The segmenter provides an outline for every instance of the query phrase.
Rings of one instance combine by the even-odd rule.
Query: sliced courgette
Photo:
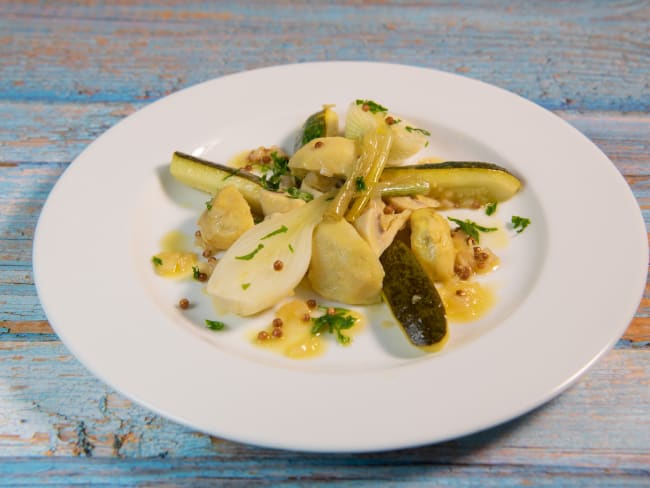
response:
[[[413,184],[417,182],[426,181],[429,185],[428,195],[442,202],[443,206],[451,206],[465,208],[473,208],[490,203],[505,201],[515,195],[520,189],[522,185],[521,181],[507,170],[495,164],[482,162],[462,162],[453,161],[448,162],[385,168],[382,174],[381,180],[386,187],[403,184]]]
[[[191,187],[213,195],[226,186],[235,186],[245,198],[253,211],[257,213],[261,213],[260,194],[269,190],[264,189],[260,177],[246,171],[212,162],[180,152],[175,152],[172,158],[170,169],[171,174],[179,181]]]
[[[332,105],[323,105],[323,109],[309,116],[303,125],[294,145],[294,152],[315,138],[329,137],[338,135],[338,114],[333,110]]]
[[[409,247],[399,239],[395,239],[381,255],[380,260],[385,272],[382,293],[392,312],[412,344],[418,347],[431,349],[440,344],[447,337],[447,323],[444,305],[434,285],[427,275]]]

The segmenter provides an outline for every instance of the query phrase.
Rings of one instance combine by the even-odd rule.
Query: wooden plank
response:
[[[542,3],[533,8],[521,3],[466,2],[431,5],[414,2],[294,3],[282,2],[171,2],[165,6],[111,5],[34,4],[30,2],[0,3],[0,28],[5,62],[0,64],[0,98],[22,100],[79,101],[87,102],[152,100],[205,79],[264,65],[335,59],[397,62],[461,73],[504,87],[552,109],[647,111],[650,107],[650,52],[647,26],[650,12],[647,2],[601,2],[593,0],[580,2]]]
[[[378,460],[367,461],[354,456],[338,457],[322,456],[305,460],[301,456],[290,461],[261,458],[256,461],[223,460],[212,458],[159,459],[139,460],[79,459],[71,458],[5,459],[0,467],[1,482],[14,487],[26,484],[33,486],[70,485],[95,485],[100,483],[112,486],[156,485],[171,486],[194,486],[255,487],[270,486],[274,487],[305,486],[318,488],[323,486],[352,487],[400,487],[406,485],[416,487],[447,486],[464,487],[480,487],[562,486],[598,488],[647,486],[647,471],[640,470],[610,469],[534,468],[451,465],[431,459],[427,464],[382,463]]]
[[[124,103],[79,104],[67,103],[54,104],[43,102],[21,102],[5,101],[0,103],[0,119],[3,123],[0,127],[0,165],[25,162],[68,163],[72,160],[90,143],[117,122],[143,105]]]
[[[0,102],[0,118],[6,122],[0,126],[0,179],[3,173],[2,168],[19,163],[69,163],[89,144],[106,130],[128,115],[143,107],[146,103],[70,103],[16,102]],[[556,114],[574,126],[599,146],[624,175],[650,175],[650,114],[628,113],[592,112],[585,113],[569,110],[557,110]]]
[[[0,342],[0,451],[5,456],[79,456],[139,458],[144,457],[215,457],[225,462],[234,459],[258,463],[262,458],[284,462],[294,457],[293,453],[256,448],[207,436],[164,419],[136,405],[94,378],[57,342]],[[439,463],[471,465],[579,467],[583,468],[641,470],[650,466],[650,412],[647,408],[650,398],[650,349],[611,351],[600,361],[572,388],[546,405],[523,417],[481,433],[441,444],[416,449],[363,456],[359,458],[340,456],[352,463],[359,459],[380,464],[402,464],[407,461],[414,464]]]

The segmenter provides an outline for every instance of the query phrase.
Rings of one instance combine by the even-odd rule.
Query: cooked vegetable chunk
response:
[[[314,231],[312,255],[308,276],[314,290],[324,297],[349,304],[370,304],[379,302],[381,297],[382,281],[384,272],[378,258],[367,243],[361,238],[353,226],[345,218],[334,221],[324,221],[319,224]]]
[[[218,250],[228,249],[244,232],[254,226],[254,222],[249,205],[239,191],[233,186],[227,186],[220,191],[207,205],[206,209],[199,218],[198,223],[202,241],[207,249]]]
[[[358,100],[351,103],[346,116],[345,137],[356,139],[361,138],[365,133],[375,131],[384,126],[388,126],[393,142],[388,158],[388,164],[397,163],[415,155],[426,146],[429,133],[425,130],[416,127],[411,123],[399,118],[389,115],[387,108],[369,100]]]
[[[342,137],[324,137],[314,139],[309,142],[299,149],[289,160],[289,167],[295,175],[304,175],[308,171],[313,171],[321,175],[326,176],[346,177],[349,176],[355,163],[359,156],[359,150],[357,142],[354,140]]]
[[[397,232],[403,228],[409,219],[411,213],[410,209],[399,213],[390,213],[385,211],[386,206],[381,198],[374,198],[368,205],[363,213],[357,218],[353,224],[359,233],[370,246],[376,256],[380,256],[396,236]]]
[[[438,200],[443,208],[461,207],[466,208],[476,208],[489,203],[505,201],[515,195],[520,189],[522,185],[521,181],[505,169],[494,164],[481,162],[447,162],[386,168],[382,174],[381,181],[388,185],[406,184],[426,180],[429,184],[429,191],[427,195]]]
[[[241,193],[255,212],[261,212],[260,199],[260,193],[266,192],[259,177],[248,172],[209,161],[179,152],[174,152],[170,167],[170,173],[179,181],[191,187],[210,194],[215,194],[221,189],[227,186],[235,186]]]
[[[433,281],[444,281],[452,277],[454,273],[454,264],[456,256],[456,250],[452,239],[450,227],[447,220],[431,208],[422,208],[413,211],[410,218],[411,234],[411,248],[418,261]]]
[[[380,259],[386,273],[383,282],[383,294],[393,314],[400,324],[412,344],[419,347],[429,348],[438,345],[447,337],[447,322],[443,303],[435,287],[407,245],[400,240],[394,240],[392,244],[385,250]]]
[[[305,122],[296,140],[294,150],[298,149],[312,140],[321,137],[330,137],[338,135],[338,115],[333,109],[333,105],[323,105],[323,109],[309,116]]]
[[[281,299],[291,295],[306,273],[310,260],[312,248],[312,236],[314,228],[321,219],[327,203],[325,199],[321,197],[284,214],[279,214],[256,225],[241,236],[226,252],[219,260],[208,283],[206,290],[213,298],[215,304],[226,312],[235,313],[244,316],[255,314],[276,304]]]

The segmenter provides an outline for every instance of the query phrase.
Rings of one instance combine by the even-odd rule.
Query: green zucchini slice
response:
[[[415,346],[428,349],[441,344],[447,335],[447,323],[444,305],[435,287],[409,247],[399,239],[394,239],[380,257],[380,261],[384,269],[383,288],[382,293],[392,312],[410,341]]]
[[[336,136],[338,135],[338,115],[333,109],[331,105],[323,105],[323,109],[309,116],[303,125],[294,145],[294,152],[312,140],[318,138]]]
[[[240,169],[234,168],[209,161],[180,152],[174,152],[170,166],[170,173],[179,181],[191,187],[213,195],[226,186],[234,186],[240,191],[254,212],[261,212],[260,197],[262,192],[269,191],[263,188],[261,178],[253,174]]]
[[[522,187],[521,181],[506,169],[495,164],[483,162],[452,161],[448,162],[385,168],[380,181],[387,187],[408,184],[425,181],[429,186],[428,196],[437,199],[446,207],[476,208],[486,204],[506,201],[515,195]]]

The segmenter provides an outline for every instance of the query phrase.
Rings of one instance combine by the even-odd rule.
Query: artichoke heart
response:
[[[359,149],[356,141],[348,138],[335,136],[318,138],[312,140],[303,146],[290,158],[289,166],[293,171],[293,173],[300,176],[312,171],[324,176],[346,177],[350,175],[353,166],[359,155]]]
[[[431,208],[421,208],[413,211],[410,218],[411,236],[411,248],[417,260],[433,281],[444,281],[454,276],[454,264],[456,256],[456,250],[452,239],[450,227],[447,220]]]
[[[380,301],[384,272],[378,258],[367,243],[360,236],[352,225],[345,219],[337,220],[324,220],[317,226],[314,232],[312,253],[308,277],[314,290],[324,297],[348,304],[361,305],[376,303]]]

